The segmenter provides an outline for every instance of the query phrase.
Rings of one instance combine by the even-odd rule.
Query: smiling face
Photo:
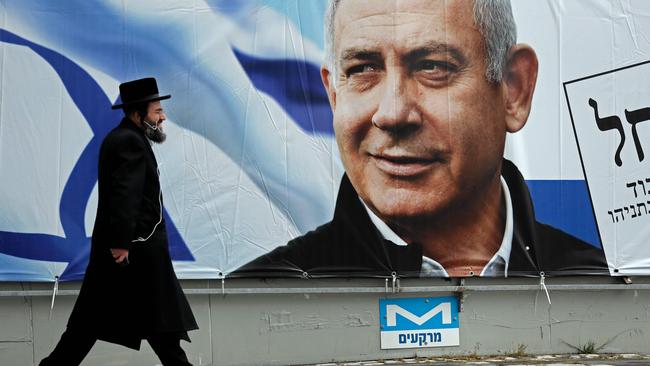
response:
[[[149,124],[154,125],[161,129],[162,129],[162,122],[166,120],[166,116],[164,112],[160,101],[153,101],[148,104],[147,110],[147,114],[144,118]]]
[[[151,102],[146,102],[146,114],[143,115],[145,106],[132,106],[125,111],[126,116],[134,122],[139,127],[143,130],[145,134],[152,142],[159,143],[163,143],[166,139],[166,134],[164,133],[162,123],[167,119],[160,101],[153,101]]]
[[[336,75],[324,66],[322,76],[333,109],[335,134],[347,175],[364,202],[384,220],[391,222],[432,217],[473,206],[487,195],[499,192],[499,178],[506,131],[504,94],[502,85],[488,82],[485,76],[486,61],[484,41],[473,21],[471,0],[374,0],[370,2],[342,0],[334,21],[335,30],[333,47]]]

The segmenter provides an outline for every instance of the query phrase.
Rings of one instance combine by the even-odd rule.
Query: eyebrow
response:
[[[457,47],[444,43],[434,42],[430,42],[415,48],[406,53],[406,55],[402,57],[404,61],[409,60],[417,59],[433,54],[448,54],[458,62],[465,65],[467,59],[461,49]]]
[[[362,60],[369,61],[378,60],[383,58],[382,53],[373,49],[359,48],[352,47],[347,49],[343,50],[341,54],[341,62],[356,60]]]

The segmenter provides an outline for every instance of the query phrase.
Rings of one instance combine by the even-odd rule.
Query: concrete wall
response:
[[[513,352],[524,347],[527,353],[568,353],[591,342],[601,347],[600,352],[646,352],[650,347],[650,279],[634,278],[632,284],[624,284],[621,278],[588,278],[546,279],[552,306],[536,279],[476,279],[467,279],[461,287],[459,282],[437,279],[401,281],[399,293],[383,280],[226,280],[222,291],[221,281],[184,281],[183,285],[201,329],[190,334],[194,342],[183,345],[194,365],[285,365],[450,354],[500,354]],[[62,284],[50,318],[51,284],[0,283],[0,366],[36,365],[53,347],[61,334],[76,297],[79,283]],[[455,347],[386,351],[379,349],[378,298],[394,297],[448,296],[464,289],[461,315],[461,346]],[[158,365],[159,361],[145,342],[140,353],[104,342],[98,342],[82,365]]]

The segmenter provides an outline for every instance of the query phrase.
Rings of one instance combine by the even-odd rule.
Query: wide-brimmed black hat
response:
[[[152,77],[144,78],[123,83],[119,85],[121,104],[117,104],[111,107],[114,109],[122,108],[126,106],[138,103],[169,99],[172,95],[159,95],[156,79]]]

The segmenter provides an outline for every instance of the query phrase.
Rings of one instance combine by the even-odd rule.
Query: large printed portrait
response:
[[[534,275],[580,273],[608,273],[604,251],[574,236],[537,220],[527,184],[515,164],[503,158],[506,134],[520,131],[528,120],[538,72],[537,55],[529,45],[516,43],[516,27],[509,1],[373,1],[331,1],[325,17],[325,61],[320,74],[332,109],[335,137],[344,169],[333,219],[327,223],[243,267],[239,272],[249,272],[297,268],[310,275],[332,272],[439,277]]]
[[[650,253],[645,226],[650,180],[643,148],[650,138],[647,63],[650,46],[644,17],[650,6],[642,2],[621,4],[608,1],[361,0],[146,1],[69,1],[59,5],[32,0],[3,4],[0,39],[3,58],[0,115],[0,280],[54,281],[82,279],[87,262],[97,202],[97,155],[102,139],[122,118],[109,107],[116,102],[119,82],[153,75],[174,98],[165,105],[167,142],[156,146],[171,254],[179,278],[268,277],[420,277],[608,275],[643,275],[650,272]]]

